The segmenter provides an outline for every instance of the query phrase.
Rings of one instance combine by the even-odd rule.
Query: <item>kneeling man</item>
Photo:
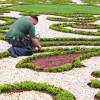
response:
[[[12,46],[12,47],[8,49],[8,50],[12,57],[24,56],[31,55],[32,55],[34,47],[35,47],[39,48],[36,50],[41,50],[42,48],[40,44],[38,39],[36,38],[35,31],[35,26],[38,22],[38,17],[36,16],[31,16],[29,17],[25,16],[20,18],[11,26],[11,27],[7,33],[7,40]]]

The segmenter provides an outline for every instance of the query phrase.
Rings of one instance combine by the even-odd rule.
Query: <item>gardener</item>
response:
[[[12,46],[12,47],[8,49],[8,50],[11,55],[11,56],[16,57],[21,56],[32,55],[33,51],[36,50],[41,50],[42,48],[40,44],[38,39],[36,38],[35,31],[35,26],[38,22],[38,17],[36,16],[31,16],[29,17],[25,16],[20,18],[11,26],[11,27],[9,31],[7,33],[7,40]],[[37,47],[37,49],[33,49],[36,47]]]

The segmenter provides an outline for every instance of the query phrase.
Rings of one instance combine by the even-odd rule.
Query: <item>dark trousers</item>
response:
[[[32,55],[33,51],[32,53],[32,49],[31,46],[32,48],[32,43],[30,39],[26,39],[25,37],[19,37],[13,36],[15,37],[8,38],[8,42],[13,46],[7,50],[10,52],[11,56],[15,57],[19,56],[23,56]]]

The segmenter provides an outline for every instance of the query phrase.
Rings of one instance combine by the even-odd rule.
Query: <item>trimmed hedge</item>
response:
[[[58,72],[67,71],[73,68],[79,68],[85,66],[81,64],[81,61],[90,57],[100,55],[100,49],[91,49],[79,48],[67,49],[63,49],[59,48],[61,49],[47,49],[43,51],[45,52],[38,54],[33,54],[33,56],[29,57],[18,62],[16,66],[18,68],[28,68],[34,70],[40,71],[53,72]],[[42,70],[37,69],[37,66],[34,64],[29,63],[33,60],[44,57],[56,55],[62,55],[74,53],[75,52],[82,52],[84,55],[77,57],[76,58],[72,64],[66,64],[64,65],[51,68],[47,68]]]
[[[12,24],[15,19],[16,21],[16,18],[12,18],[8,17],[0,16],[0,20],[2,20],[6,22],[2,24],[0,24],[0,26],[4,26]]]
[[[90,85],[91,87],[98,88],[100,89],[100,80],[94,79],[96,80],[91,80]]]
[[[11,56],[9,55],[11,54],[7,51],[3,52],[0,52],[0,59],[7,57]]]
[[[35,83],[34,81],[34,83],[30,81],[26,81],[24,82],[16,83],[12,84],[8,84],[0,86],[0,93],[2,93],[14,91],[20,90],[24,91],[29,90],[41,91],[49,93],[53,95],[54,96],[54,100],[76,100],[74,96],[72,95],[74,94],[72,94],[68,91],[61,88],[55,87],[54,85],[50,85],[46,83]]]
[[[65,28],[65,27],[74,25],[71,23],[59,23],[61,24],[58,23],[56,24],[54,24],[49,27],[50,29],[62,32],[67,33],[73,33],[85,35],[89,35],[100,36],[100,32],[99,31],[97,32],[85,31],[77,30],[73,30]]]
[[[8,17],[0,16],[0,20],[4,20],[6,22],[1,24],[0,25],[0,33],[6,33],[6,32],[10,27],[10,26],[16,19],[17,18],[12,18]],[[1,35],[0,34],[0,36],[1,36]]]
[[[100,100],[100,92],[98,92],[95,96],[96,99],[99,100]]]
[[[75,16],[64,16],[65,18],[57,18],[57,17],[47,17],[47,19],[52,21],[59,21],[59,22],[81,22],[81,23],[89,23],[89,22],[95,22],[96,20],[100,19],[100,18],[97,17],[96,19],[94,16],[76,16],[76,17]],[[80,17],[83,17],[83,18],[80,18]],[[71,19],[69,19],[70,17]],[[77,18],[76,17],[77,17]]]
[[[100,80],[96,79],[93,80],[92,79],[90,83],[88,83],[89,86],[95,88],[99,88],[100,90]],[[93,75],[95,77],[100,78],[100,70],[98,70],[94,72],[93,71],[91,75]],[[96,100],[99,100],[100,98],[100,92],[99,92],[95,95],[94,99]]]
[[[96,77],[100,77],[100,70],[96,71],[91,74]]]

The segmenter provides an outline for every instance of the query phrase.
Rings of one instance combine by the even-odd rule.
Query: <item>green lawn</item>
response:
[[[100,3],[100,0],[82,0],[83,2],[88,3],[93,3],[91,4],[96,3]]]
[[[13,8],[13,10],[15,10],[27,12],[32,12],[38,14],[42,14],[40,13],[45,14],[57,14],[62,15],[70,13],[83,13],[96,14],[100,14],[100,7],[96,6],[84,5],[68,4],[64,5],[55,5],[41,4],[31,4],[27,5],[18,5]]]
[[[7,0],[9,1],[5,0],[7,1],[0,1],[1,2],[3,2],[8,3],[6,2],[11,3],[16,3],[20,2],[27,3],[41,3],[45,4],[43,3],[50,4],[62,4],[71,3],[73,1],[69,0]]]

